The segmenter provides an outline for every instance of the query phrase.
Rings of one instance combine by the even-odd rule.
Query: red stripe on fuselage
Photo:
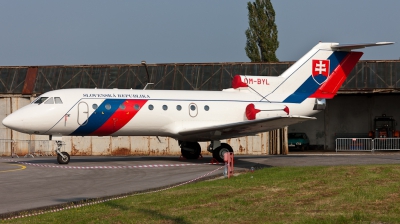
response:
[[[125,107],[123,110],[120,106],[114,113],[104,124],[91,134],[91,135],[98,136],[105,136],[110,135],[115,132],[119,130],[127,124],[139,111],[148,100],[125,100],[123,104]],[[135,109],[135,105],[136,105],[140,106],[138,110]]]
[[[319,88],[318,88],[316,92],[309,97],[311,98],[323,98],[330,99],[334,97],[334,96],[342,85],[363,54],[362,52],[350,52],[342,61],[336,68],[329,77],[327,81]]]

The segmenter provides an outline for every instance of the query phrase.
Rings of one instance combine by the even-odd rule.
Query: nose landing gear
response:
[[[60,150],[63,144],[64,144],[63,141],[56,140],[58,141],[56,141],[57,147],[55,151],[57,154],[57,162],[60,164],[68,164],[70,161],[70,155],[66,152],[61,152],[61,150]]]

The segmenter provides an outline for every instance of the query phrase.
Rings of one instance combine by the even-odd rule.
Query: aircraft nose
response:
[[[2,124],[7,127],[13,130],[14,130],[18,131],[23,129],[24,125],[23,122],[24,124],[23,120],[20,119],[16,116],[12,114],[10,114],[5,118],[3,119]]]

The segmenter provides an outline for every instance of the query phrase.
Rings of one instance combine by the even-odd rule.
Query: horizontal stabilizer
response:
[[[388,45],[394,44],[394,42],[379,42],[375,43],[371,43],[355,44],[347,44],[339,45],[341,44],[335,45],[334,44],[331,48],[334,50],[338,50],[339,51],[344,50],[342,51],[347,51],[355,49],[361,49],[361,48],[377,46]]]

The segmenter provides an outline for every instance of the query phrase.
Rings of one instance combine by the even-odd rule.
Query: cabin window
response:
[[[204,108],[205,111],[209,111],[209,106],[207,105],[205,105]]]
[[[105,107],[106,110],[110,110],[111,109],[111,105],[110,104],[106,104]]]
[[[126,106],[124,104],[120,104],[119,108],[122,110],[125,110]]]
[[[137,104],[135,104],[134,107],[135,110],[139,110],[140,108],[141,107]]]
[[[60,97],[54,97],[55,103],[56,104],[63,104],[63,103]]]
[[[168,106],[167,105],[163,105],[162,107],[164,111],[165,109],[165,112],[168,108]]]
[[[148,107],[149,110],[153,110],[154,108],[154,107],[151,103]]]
[[[54,104],[54,100],[53,97],[51,97],[44,103],[47,104]]]
[[[97,109],[98,107],[98,105],[97,104],[93,104],[92,107],[93,109]]]
[[[35,104],[39,104],[39,105],[48,99],[48,97],[40,97],[35,101],[34,102]]]
[[[181,105],[177,105],[176,108],[178,111],[181,111],[182,108]]]
[[[194,111],[196,110],[196,106],[195,105],[191,105],[190,108],[193,112]]]

